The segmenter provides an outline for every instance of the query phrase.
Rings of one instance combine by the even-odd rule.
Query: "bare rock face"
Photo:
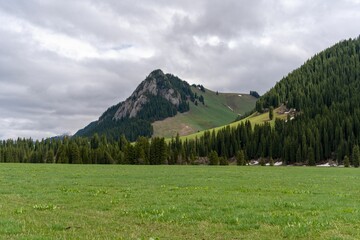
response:
[[[179,106],[181,100],[180,95],[178,92],[173,89],[168,89],[166,92],[162,93],[162,95],[163,97],[174,105]]]
[[[181,97],[180,93],[171,87],[171,85],[167,79],[167,76],[160,70],[155,70],[142,82],[128,99],[120,105],[113,118],[113,119],[118,120],[127,117],[131,118],[136,117],[138,113],[149,100],[148,96],[160,96],[164,98],[172,104],[178,107],[181,101]]]

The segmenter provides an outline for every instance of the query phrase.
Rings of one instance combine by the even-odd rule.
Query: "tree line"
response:
[[[258,159],[262,165],[276,161],[281,161],[285,164],[301,164],[315,165],[330,160],[336,161],[340,164],[359,166],[360,124],[360,37],[341,42],[316,55],[299,68],[284,78],[258,100],[256,104],[256,110],[261,113],[267,109],[272,116],[276,108],[282,104],[290,108],[296,109],[297,113],[294,119],[285,121],[276,119],[273,127],[268,123],[252,126],[249,121],[241,121],[237,127],[232,128],[226,127],[218,131],[207,131],[199,138],[181,140],[179,135],[168,141],[162,138],[150,139],[146,137],[129,136],[114,137],[104,134],[100,136],[96,134],[89,138],[79,137],[35,141],[28,139],[9,140],[0,142],[0,162],[37,162],[60,163],[107,163],[130,164],[193,164],[202,163],[215,165],[220,164],[227,164],[231,159],[237,161],[240,165],[245,164],[252,159]],[[188,91],[186,86],[182,91]]]
[[[272,164],[276,161],[282,161],[284,165],[289,164],[301,164],[315,165],[323,162],[323,160],[332,159],[341,164],[359,166],[360,157],[358,144],[354,141],[351,145],[344,138],[349,130],[345,125],[333,140],[327,126],[323,126],[322,131],[317,130],[316,126],[305,127],[299,120],[287,121],[276,119],[274,128],[268,123],[252,126],[249,121],[242,122],[236,127],[227,127],[217,131],[207,131],[199,138],[182,140],[179,135],[167,141],[163,138],[155,138],[139,137],[136,142],[129,142],[123,135],[117,140],[109,139],[104,135],[99,137],[96,133],[92,138],[77,137],[58,139],[47,139],[39,141],[28,139],[7,140],[0,142],[0,162],[49,163],[94,164],[194,164],[227,165],[231,160],[236,161],[238,165],[245,165],[252,159],[258,159],[263,166],[266,162]],[[331,151],[332,147],[337,141],[340,145],[336,152]],[[324,124],[329,123],[324,120]]]

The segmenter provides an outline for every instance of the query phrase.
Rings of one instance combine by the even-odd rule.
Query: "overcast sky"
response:
[[[203,84],[207,88],[224,92],[247,92],[255,90],[262,94],[288,73],[299,66],[316,53],[344,39],[357,37],[360,33],[360,0],[327,1],[305,0],[250,0],[159,0],[155,1],[111,0],[13,0],[0,2],[0,139],[23,137],[44,138],[65,133],[73,133],[99,117],[108,107],[126,99],[140,82],[153,70],[159,68],[168,73],[172,73],[191,83]]]

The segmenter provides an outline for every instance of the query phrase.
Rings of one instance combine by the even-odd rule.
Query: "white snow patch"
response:
[[[241,97],[243,96],[239,94],[238,96]]]
[[[259,161],[253,160],[255,161],[251,161],[250,164],[251,165],[258,165],[259,163]]]
[[[328,163],[317,165],[315,166],[320,167],[332,167],[337,166],[337,164],[335,163],[326,162]]]
[[[332,166],[328,163],[323,164],[317,165],[319,167],[328,167]]]
[[[276,162],[275,161],[274,166],[280,166],[284,163],[280,162]]]

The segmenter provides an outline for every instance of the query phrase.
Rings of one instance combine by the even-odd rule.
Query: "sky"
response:
[[[127,98],[142,80],[154,69],[161,69],[191,83],[202,84],[207,88],[221,92],[235,92],[248,93],[251,89],[263,94],[290,72],[299,67],[316,53],[342,40],[359,37],[360,0],[226,0],[101,0],[14,0],[0,2],[0,139],[24,137],[38,139],[64,134],[72,134],[98,118],[107,108]]]

